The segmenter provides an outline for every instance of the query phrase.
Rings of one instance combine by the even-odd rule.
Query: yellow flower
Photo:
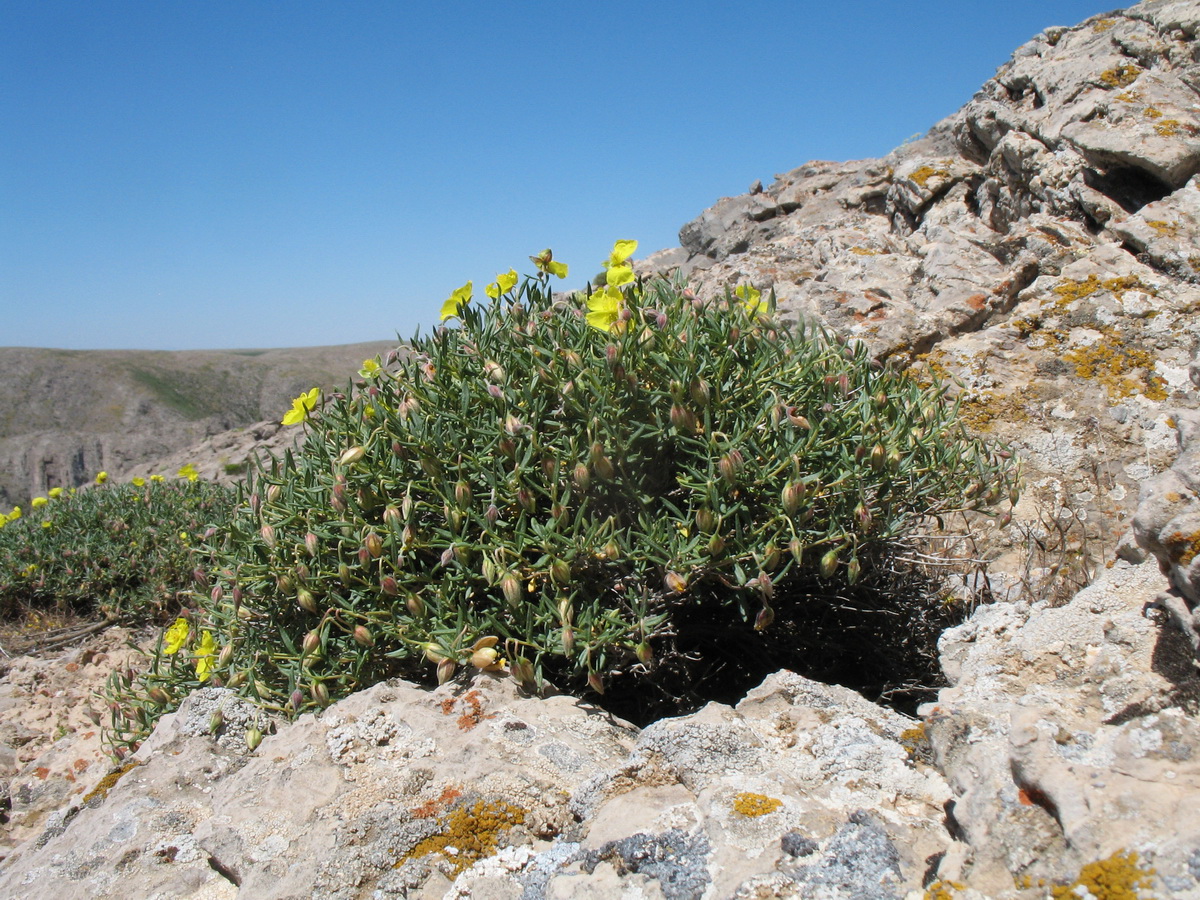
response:
[[[189,624],[185,618],[180,617],[164,632],[162,651],[166,655],[174,655],[185,645],[189,630]]]
[[[587,323],[593,327],[606,332],[610,331],[619,318],[623,297],[619,289],[610,285],[601,290],[593,292],[588,299],[588,306]]]
[[[59,487],[55,487],[50,489],[48,493],[51,499],[56,499],[60,497],[63,492],[63,488]]]
[[[516,284],[518,280],[518,275],[515,269],[510,269],[508,273],[498,276],[496,281],[486,287],[485,292],[489,298],[495,299],[510,292]]]
[[[563,263],[554,261],[551,249],[547,249],[537,256],[530,258],[540,272],[556,275],[560,279],[567,277],[568,271],[568,266]]]
[[[51,521],[46,521],[44,520],[41,524],[43,529],[48,529],[52,527]]]
[[[131,483],[136,487],[140,487],[144,486],[146,482],[144,478],[139,476],[131,479]]]
[[[193,464],[187,463],[177,471],[177,477],[186,478],[190,483],[199,479],[199,473]]]
[[[48,502],[47,498],[39,496],[32,499],[31,504],[31,508],[36,509],[45,506]]]
[[[637,240],[619,240],[614,243],[613,249],[609,256],[603,263],[606,273],[606,283],[610,286],[620,286],[634,281],[634,274],[631,266],[626,262],[636,249],[638,245]]]
[[[163,482],[164,478],[163,476],[158,474],[150,475],[150,479],[152,482],[159,483]]]
[[[382,371],[382,367],[376,359],[365,359],[359,371],[360,376],[364,378],[371,378],[375,377]]]
[[[751,285],[745,284],[736,288],[734,292],[742,301],[744,306],[748,312],[755,314],[761,311],[764,304],[761,298],[761,292]]]
[[[0,528],[2,528],[7,524],[9,520],[8,516],[4,514],[0,514]]]
[[[450,318],[458,316],[462,307],[466,306],[470,302],[473,292],[473,281],[468,281],[465,285],[453,291],[449,298],[443,303],[440,314],[441,321],[445,321]]]
[[[317,404],[321,388],[314,388],[309,391],[301,394],[292,401],[292,408],[283,416],[282,425],[294,425],[304,421],[308,414]]]
[[[186,542],[191,539],[189,533],[185,531],[181,531],[179,534],[180,541]]]
[[[108,473],[105,471],[100,471],[97,475],[95,480],[97,484],[101,484],[105,483],[108,479]]]
[[[202,682],[209,680],[214,665],[213,656],[216,649],[215,642],[211,633],[207,630],[202,632],[200,643],[196,651],[196,672],[198,680]]]
[[[9,522],[14,521],[21,518],[22,514],[21,506],[14,506],[10,512],[8,516]]]

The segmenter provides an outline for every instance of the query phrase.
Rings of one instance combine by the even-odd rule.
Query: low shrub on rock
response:
[[[759,634],[797,628],[795,594],[871,582],[916,524],[960,510],[988,510],[1015,497],[1016,468],[1008,454],[967,435],[941,385],[923,386],[810,323],[790,325],[776,317],[772,300],[747,285],[708,303],[668,280],[637,281],[626,262],[634,242],[617,242],[600,286],[585,294],[555,295],[549,277],[560,264],[543,253],[533,277],[501,276],[478,304],[466,284],[448,299],[442,313],[454,321],[387,360],[367,361],[357,387],[321,400],[315,391],[299,397],[284,421],[305,422],[304,446],[254,473],[235,517],[213,540],[219,558],[211,586],[144,675],[114,686],[117,743],[135,743],[149,721],[198,682],[224,683],[274,710],[296,715],[391,676],[444,681],[462,667],[505,672],[525,686],[601,691],[616,682],[641,689],[669,673],[676,681],[706,664],[677,640],[704,619],[733,641],[732,627]]]

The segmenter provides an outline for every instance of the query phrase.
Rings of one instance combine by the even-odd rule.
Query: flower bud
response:
[[[356,555],[360,566],[365,568],[370,564],[371,558],[369,550],[366,546],[362,546],[358,550]]]
[[[568,626],[562,629],[562,636],[561,641],[564,654],[570,656],[573,650],[575,642],[575,635],[574,630]]]
[[[268,503],[274,504],[278,502],[281,494],[281,487],[277,484],[271,484],[267,490],[267,499]]]
[[[425,604],[418,594],[410,594],[406,600],[406,607],[411,615],[417,617],[422,617],[425,613]]]
[[[582,493],[586,493],[590,485],[591,477],[590,471],[585,463],[579,463],[574,467],[573,476],[573,482],[578,491]]]
[[[282,574],[277,577],[277,588],[281,594],[289,595],[293,592],[295,585],[293,578],[287,574]]]
[[[682,433],[691,435],[696,433],[697,429],[697,421],[693,413],[685,407],[678,404],[673,404],[669,414],[670,421],[673,427],[678,431]]]
[[[797,565],[801,565],[803,561],[804,544],[798,538],[794,538],[789,542],[788,549],[794,561]]]
[[[770,627],[774,620],[775,616],[773,608],[768,605],[764,605],[757,615],[755,620],[754,627],[755,631],[763,631]]]
[[[389,504],[385,508],[382,517],[384,524],[393,531],[401,527],[402,521],[400,510],[394,505]]]
[[[437,680],[439,685],[444,684],[450,680],[454,674],[456,666],[455,662],[449,658],[443,658],[437,665]]]
[[[590,672],[587,679],[588,685],[592,690],[599,694],[603,695],[605,691],[604,683],[602,678],[598,673]]]
[[[695,515],[697,526],[703,533],[711,533],[717,528],[717,518],[710,509],[702,508],[697,511]]]
[[[468,482],[464,480],[459,480],[455,486],[455,500],[460,508],[467,508],[470,504],[473,498],[472,490]]]
[[[377,559],[382,556],[383,550],[383,542],[380,535],[374,532],[369,532],[364,539],[364,546],[371,557]]]
[[[711,391],[710,387],[706,381],[702,379],[694,379],[689,386],[689,393],[692,400],[698,407],[703,408],[708,406],[711,401]]]
[[[232,659],[234,649],[232,644],[226,644],[221,650],[218,656],[217,665],[218,670],[227,668]]]
[[[858,582],[861,575],[861,565],[857,557],[853,556],[847,564],[847,582],[852,585]]]
[[[571,566],[566,560],[557,559],[552,562],[550,569],[551,580],[556,584],[560,586],[565,586],[571,582]]]
[[[304,693],[297,687],[291,694],[288,702],[294,712],[298,712],[304,703]]]
[[[320,636],[316,630],[311,630],[305,634],[302,644],[302,655],[306,657],[313,655],[317,652],[320,647]]]
[[[247,748],[252,752],[256,750],[261,743],[263,735],[260,729],[256,726],[252,726],[245,732],[245,737]]]
[[[507,572],[501,580],[501,588],[506,601],[510,607],[515,608],[519,606],[523,598],[523,589],[519,578],[513,572]]]
[[[361,446],[354,446],[343,452],[338,459],[338,463],[343,466],[350,466],[362,460],[365,455],[365,449]]]
[[[667,590],[673,593],[681,593],[687,589],[687,581],[685,577],[673,571],[668,571],[664,577],[664,584]]]
[[[227,686],[231,689],[236,689],[248,679],[245,672],[240,671],[233,674],[229,679]]]
[[[314,615],[320,614],[320,609],[313,594],[307,590],[302,588],[297,593],[297,602],[300,607],[307,612]]]
[[[721,476],[726,483],[731,486],[735,484],[744,463],[744,458],[740,452],[735,450],[722,456],[718,462],[718,470]]]
[[[498,653],[495,648],[488,646],[474,651],[470,659],[470,663],[474,668],[481,669],[486,669],[495,665],[498,658]]]
[[[362,625],[357,625],[353,632],[353,640],[360,646],[367,648],[373,647],[375,642],[373,636],[368,628]]]
[[[338,567],[338,577],[340,582],[345,586],[349,586],[353,577],[350,567],[344,563],[340,563]]]
[[[502,454],[511,459],[515,459],[516,449],[516,445],[510,438],[502,438],[497,445]]]
[[[837,569],[839,558],[838,549],[831,549],[822,556],[819,566],[821,576],[827,579],[832,577]]]
[[[518,657],[509,664],[509,671],[513,678],[524,688],[528,689],[534,686],[535,678],[532,664],[526,657]]]
[[[222,711],[218,709],[219,710],[214,711],[210,717],[208,725],[208,730],[210,734],[216,734],[221,728],[224,723],[224,716]]]
[[[162,687],[155,687],[149,691],[148,696],[155,704],[161,706],[170,702],[171,697]]]
[[[885,468],[887,458],[886,451],[882,445],[877,443],[871,450],[870,459],[870,464],[873,471],[880,472]]]
[[[781,552],[777,545],[773,542],[768,542],[762,554],[762,568],[768,572],[775,570],[779,566],[781,559]]]
[[[328,690],[323,682],[317,682],[313,683],[310,689],[310,693],[315,703],[323,708],[328,705],[330,701]]]
[[[649,664],[653,658],[653,651],[650,644],[645,641],[641,641],[635,648],[635,655],[639,662],[643,664]]]
[[[265,544],[270,548],[274,548],[276,543],[275,529],[270,525],[264,525],[260,530],[260,534]]]
[[[712,556],[718,556],[723,552],[726,546],[726,542],[723,536],[719,534],[713,534],[710,538],[707,545],[707,552]]]
[[[219,604],[223,596],[223,589],[221,585],[215,585],[210,593],[210,599],[215,604]]]
[[[533,496],[529,490],[525,488],[519,488],[516,493],[516,498],[518,503],[526,512],[533,513],[536,508],[536,502]]]
[[[781,502],[786,515],[791,516],[795,514],[805,499],[806,492],[804,484],[798,481],[786,483],[781,493]]]
[[[619,350],[617,346],[609,342],[605,347],[605,355],[607,363],[611,366],[615,364],[619,357]]]
[[[259,514],[261,507],[261,499],[258,492],[252,492],[249,498],[249,505],[251,510],[255,515]]]

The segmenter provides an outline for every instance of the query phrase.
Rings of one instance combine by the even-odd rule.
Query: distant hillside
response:
[[[83,484],[102,469],[118,475],[140,464],[169,455],[217,433],[281,416],[297,393],[318,385],[327,388],[344,386],[366,358],[389,352],[396,342],[373,342],[339,346],[259,350],[197,351],[85,351],[30,348],[0,348],[0,507],[12,506],[52,487]]]

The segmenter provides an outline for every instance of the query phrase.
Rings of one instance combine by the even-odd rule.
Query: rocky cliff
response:
[[[428,692],[398,681],[378,686],[292,723],[268,721],[221,689],[195,693],[123,767],[105,776],[94,730],[62,710],[115,649],[110,635],[61,659],[17,661],[0,692],[0,724],[24,738],[9,765],[9,854],[0,868],[2,896],[649,898],[1200,898],[1200,684],[1196,664],[1200,561],[1200,405],[1194,385],[1200,271],[1200,1],[1148,0],[1129,9],[1035,36],[961,110],[883,160],[810,163],[711,208],[681,230],[681,246],[642,261],[642,272],[682,270],[702,294],[742,280],[773,289],[785,314],[817,317],[898,365],[954,378],[969,424],[1010,442],[1023,458],[1028,486],[1012,528],[986,531],[973,550],[990,558],[982,586],[992,599],[939,642],[947,686],[911,720],[842,689],[780,671],[739,701],[637,729],[574,697],[531,698],[487,673]],[[248,752],[244,731],[256,722],[268,736]],[[220,708],[225,723],[211,735],[211,714]]]

